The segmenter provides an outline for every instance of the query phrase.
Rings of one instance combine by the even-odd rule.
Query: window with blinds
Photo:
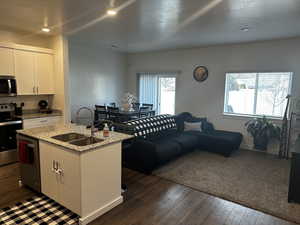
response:
[[[153,104],[155,110],[157,114],[175,114],[175,106],[176,84],[176,80],[177,72],[160,72],[155,73],[151,72],[138,73],[139,85],[139,102],[142,104]]]

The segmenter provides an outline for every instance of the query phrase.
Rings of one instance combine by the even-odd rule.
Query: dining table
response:
[[[112,113],[111,113],[115,118],[116,116],[118,120],[122,122],[125,122],[130,120],[139,118],[140,114],[140,111],[138,110],[130,111],[120,110],[120,111]],[[146,113],[150,116],[155,115],[155,110],[148,110]]]
[[[150,109],[146,111],[141,112],[140,110],[135,110],[131,111],[125,110],[120,109],[120,110],[115,112],[99,111],[95,110],[95,119],[98,120],[101,118],[104,119],[110,119],[116,122],[125,122],[130,120],[137,119],[141,117],[141,113],[143,115],[147,114],[147,116],[154,116],[156,112],[155,110]],[[100,113],[101,115],[102,113],[103,117],[101,117]]]

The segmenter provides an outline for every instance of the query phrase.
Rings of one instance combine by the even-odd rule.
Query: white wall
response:
[[[54,78],[55,94],[53,98],[53,108],[63,111],[64,122],[67,123],[71,121],[70,114],[70,108],[69,99],[70,101],[69,92],[69,66],[68,45],[68,41],[62,34],[57,36],[53,37],[52,44],[52,48],[54,51]]]
[[[70,100],[72,120],[75,121],[75,114],[78,109],[83,106],[94,107],[95,104],[101,104],[113,102],[119,102],[125,90],[126,85],[125,81],[126,69],[126,54],[115,52],[109,49],[102,49],[86,46],[84,47],[77,43],[69,42],[69,60],[70,68],[69,66],[70,80]]]
[[[137,72],[152,71],[169,71],[180,70],[181,72],[177,80],[176,105],[176,113],[187,111],[191,112],[195,115],[207,117],[214,124],[217,129],[222,129],[241,132],[245,135],[244,147],[248,147],[252,146],[252,141],[245,131],[244,124],[248,119],[242,118],[234,118],[222,115],[224,100],[225,72],[263,71],[270,72],[289,71],[294,72],[293,95],[300,97],[300,65],[299,61],[300,57],[300,38],[295,39],[272,41],[246,44],[224,45],[190,49],[131,54],[128,57],[128,81],[127,90],[135,94],[137,90]],[[192,74],[196,65],[203,65],[207,67],[209,71],[209,78],[203,83],[199,83],[194,80]],[[271,147],[272,151],[276,150]]]

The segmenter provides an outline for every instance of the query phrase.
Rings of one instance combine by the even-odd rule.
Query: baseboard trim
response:
[[[277,152],[273,152],[269,150],[268,152],[268,150],[266,151],[254,149],[252,146],[252,148],[248,148],[244,146],[241,146],[240,149],[243,150],[251,151],[263,153],[271,155],[278,155],[278,153]]]
[[[109,211],[123,202],[123,197],[121,196],[107,204],[91,213],[88,216],[79,218],[79,225],[86,225],[102,215]]]

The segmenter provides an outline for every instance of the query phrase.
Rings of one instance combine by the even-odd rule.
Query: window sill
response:
[[[226,118],[238,119],[243,120],[247,120],[257,118],[262,118],[262,116],[247,115],[241,114],[235,114],[227,113],[223,113],[223,116]],[[283,118],[279,117],[274,117],[266,116],[266,118],[270,120],[275,121],[281,122]]]

